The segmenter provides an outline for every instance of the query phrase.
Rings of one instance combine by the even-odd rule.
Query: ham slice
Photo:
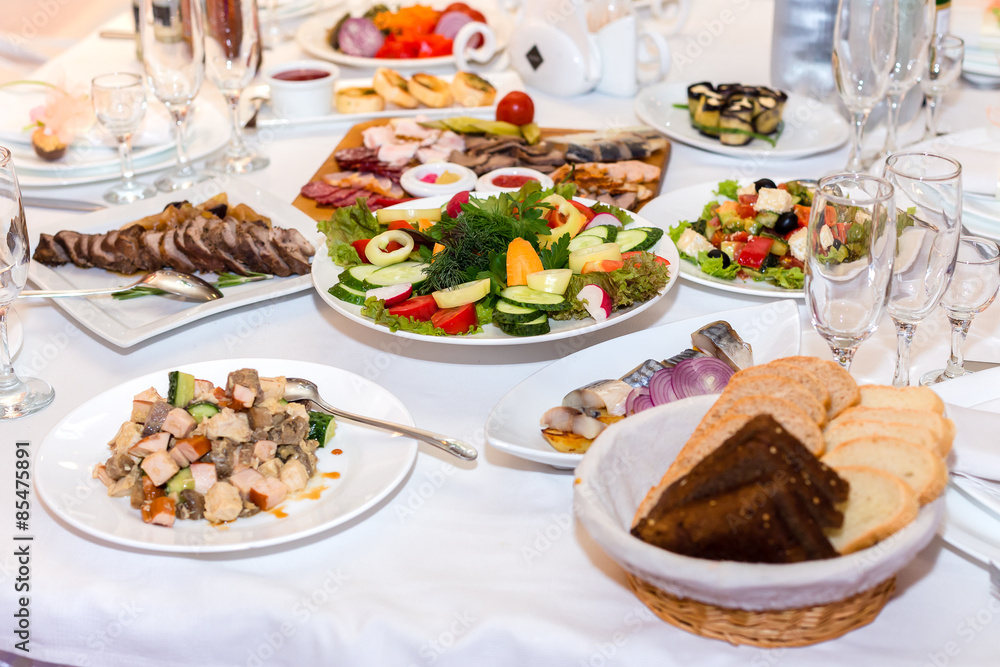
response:
[[[140,466],[155,486],[161,486],[181,469],[166,450],[158,450],[143,459]]]
[[[249,495],[250,501],[257,505],[261,510],[267,510],[271,509],[282,502],[287,495],[288,489],[286,485],[278,479],[273,477],[263,477],[250,488]]]
[[[130,455],[141,457],[146,457],[157,451],[166,450],[171,436],[169,433],[161,431],[138,441],[138,442],[127,450]]]
[[[208,491],[217,481],[216,466],[212,463],[206,463],[194,462],[190,464],[190,468],[195,484],[195,491],[205,495]]]
[[[173,435],[177,438],[187,438],[198,424],[192,415],[182,408],[173,408],[167,415],[162,424],[161,430]]]

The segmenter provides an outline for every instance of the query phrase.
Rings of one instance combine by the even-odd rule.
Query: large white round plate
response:
[[[599,323],[590,318],[583,320],[550,320],[550,332],[543,335],[523,337],[506,335],[491,323],[483,326],[484,332],[468,336],[432,336],[403,331],[392,332],[368,318],[361,315],[361,307],[333,297],[328,290],[339,281],[338,276],[345,269],[334,264],[322,245],[313,259],[312,270],[313,285],[320,297],[337,312],[371,329],[395,336],[428,342],[461,345],[519,345],[546,342],[567,338],[603,329],[631,318],[647,309],[662,298],[676,284],[677,274],[675,267],[679,266],[680,260],[676,247],[665,233],[653,250],[658,255],[668,260],[672,269],[669,281],[659,295],[634,307],[614,313],[606,320]],[[389,208],[433,208],[442,206],[448,201],[449,197],[433,197],[410,201]],[[638,226],[661,226],[636,214],[631,214]],[[592,200],[580,199],[586,203]]]
[[[800,342],[800,320],[796,303],[791,299],[696,317],[629,334],[582,350],[550,364],[515,387],[496,404],[486,421],[485,434],[489,445],[514,456],[564,469],[575,468],[584,455],[558,452],[545,441],[540,432],[539,420],[548,409],[561,405],[564,396],[572,390],[600,379],[622,377],[648,358],[665,359],[691,347],[691,333],[706,324],[719,320],[726,320],[742,338],[752,345],[755,363],[764,363],[780,357],[798,354]]]
[[[374,507],[404,481],[416,460],[417,442],[342,422],[337,425],[336,435],[325,448],[317,450],[320,474],[311,480],[307,489],[279,506],[281,512],[267,511],[217,527],[205,521],[177,521],[171,529],[144,523],[126,498],[110,498],[91,476],[92,468],[108,458],[107,442],[130,413],[133,395],[151,386],[165,393],[168,370],[180,369],[220,385],[231,371],[250,367],[267,376],[303,377],[315,381],[326,401],[355,413],[410,425],[414,423],[403,404],[383,387],[347,371],[315,363],[274,359],[236,359],[178,365],[131,380],[89,399],[58,423],[44,439],[35,458],[36,491],[49,509],[61,519],[78,529],[112,544],[165,552],[203,553],[242,550],[288,543],[338,526]],[[339,471],[339,479],[322,476]],[[334,455],[335,448],[344,453]]]
[[[668,230],[682,220],[693,221],[698,219],[706,203],[720,197],[715,193],[719,182],[714,181],[680,189],[655,198],[647,203],[642,209],[643,216],[656,221],[658,226]],[[692,261],[680,260],[680,274],[686,281],[725,291],[754,296],[790,298],[804,298],[804,291],[784,289],[770,283],[740,279],[728,280],[711,276],[703,272]],[[792,179],[788,178],[772,178],[777,184]]]
[[[706,137],[693,128],[688,109],[674,108],[673,104],[687,104],[687,83],[661,83],[642,89],[634,101],[635,111],[642,120],[674,140],[709,151],[730,156],[745,157],[756,155],[787,159],[798,158],[825,152],[843,145],[849,137],[849,125],[835,108],[810,98],[791,93],[783,111],[784,130],[773,147],[761,140],[755,140],[744,146],[727,146],[712,138]]]
[[[334,49],[327,40],[328,33],[346,12],[342,9],[315,16],[303,23],[299,28],[296,35],[299,46],[311,56],[351,67],[366,68],[417,69],[453,65],[455,61],[454,55],[408,59],[370,58],[351,56]],[[484,14],[487,24],[493,31],[496,38],[496,53],[499,54],[505,46],[511,32],[510,18],[497,11],[496,7],[482,6],[475,3],[467,3]],[[450,3],[444,0],[437,0],[423,3],[441,10]],[[364,12],[351,12],[356,16]]]

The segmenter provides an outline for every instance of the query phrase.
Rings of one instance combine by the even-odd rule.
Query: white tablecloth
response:
[[[403,400],[419,425],[470,441],[481,450],[480,460],[467,465],[422,445],[415,469],[402,487],[374,510],[345,526],[290,545],[232,555],[174,556],[108,546],[60,523],[32,497],[31,659],[76,665],[480,665],[776,665],[780,664],[987,665],[1000,660],[1000,603],[989,598],[986,570],[937,540],[901,573],[894,597],[874,623],[839,639],[809,648],[767,651],[703,639],[676,629],[654,618],[626,587],[623,574],[571,517],[572,475],[505,455],[484,443],[483,426],[490,409],[510,388],[567,351],[554,343],[513,347],[475,348],[399,340],[387,333],[374,333],[332,312],[312,291],[210,318],[124,351],[81,330],[50,303],[17,303],[26,338],[15,368],[47,379],[57,391],[55,402],[38,416],[0,424],[5,453],[0,480],[0,606],[6,619],[0,632],[0,650],[10,662],[20,658],[11,629],[17,571],[13,548],[13,442],[27,440],[35,451],[52,425],[86,399],[131,377],[172,365],[223,358],[276,356],[327,363],[372,378]],[[699,2],[684,33],[669,38],[676,53],[697,39],[705,21],[730,4],[740,19],[669,80],[767,81],[768,45],[771,3]],[[346,125],[260,135],[272,166],[245,178],[290,201],[339,140]],[[674,144],[663,191],[738,174],[752,178],[791,173],[815,177],[843,166],[847,148],[796,162],[734,160]],[[575,349],[651,326],[764,301],[680,283],[664,300],[627,323],[571,342]],[[541,126],[592,128],[636,122],[630,101],[599,95],[560,100],[532,90]],[[91,37],[50,65],[88,76],[132,62],[132,44]],[[895,345],[887,321],[856,357],[854,372],[860,379],[889,382]],[[946,352],[945,322],[939,314],[922,328],[914,347],[914,374],[942,365]],[[944,121],[962,127],[981,125],[994,94],[964,88],[945,110]],[[976,320],[969,357],[1000,362],[998,308]],[[76,215],[29,208],[28,225],[36,232],[71,227]],[[803,351],[826,357],[829,350],[811,330],[803,310]],[[105,184],[62,189],[61,196],[97,199]],[[276,59],[298,55],[293,42],[268,55]]]

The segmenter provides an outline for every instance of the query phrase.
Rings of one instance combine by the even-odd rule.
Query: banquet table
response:
[[[896,593],[873,623],[834,640],[805,648],[765,650],[697,637],[658,620],[629,590],[624,574],[573,517],[573,473],[522,460],[491,447],[484,439],[484,424],[492,407],[513,387],[554,360],[608,339],[683,319],[771,301],[765,298],[726,293],[683,281],[651,308],[619,325],[562,341],[503,347],[469,347],[403,339],[364,327],[337,314],[312,289],[219,314],[123,350],[82,329],[51,302],[19,301],[16,309],[24,328],[24,344],[14,363],[19,374],[45,378],[57,391],[53,405],[34,416],[0,424],[4,447],[0,491],[0,608],[6,620],[0,632],[0,664],[139,665],[478,665],[844,665],[994,665],[1000,663],[1000,600],[991,597],[984,566],[937,538],[899,575]],[[18,564],[13,537],[15,442],[28,442],[34,454],[53,425],[87,399],[138,375],[201,361],[259,357],[318,362],[356,373],[381,385],[403,402],[417,425],[468,441],[480,450],[479,460],[464,463],[422,443],[413,471],[393,494],[357,519],[313,536],[272,547],[218,554],[166,554],[112,544],[85,534],[53,516],[31,495],[30,592],[15,593]],[[682,31],[668,37],[675,54],[698,51],[697,56],[672,66],[668,81],[767,81],[769,45],[772,2],[698,2]],[[269,168],[240,178],[290,202],[348,129],[349,123],[257,132],[254,143],[272,159]],[[845,165],[847,147],[799,160],[725,157],[674,143],[661,192],[709,181],[788,175],[816,177]],[[597,94],[562,99],[531,89],[539,125],[587,129],[637,124],[630,100]],[[86,77],[118,67],[137,69],[132,44],[91,35],[43,68]],[[859,381],[890,382],[896,341],[887,318],[873,337],[862,345],[851,370]],[[986,110],[998,94],[961,85],[947,98],[942,123],[956,130],[986,124]],[[913,350],[913,376],[942,365],[947,353],[947,322],[939,311],[919,331]],[[970,334],[969,358],[1000,363],[1000,306],[978,317]],[[31,208],[25,212],[32,235],[72,227],[79,214]],[[17,650],[12,615],[21,595],[30,597],[30,653]],[[802,352],[827,358],[830,350],[813,331],[801,300]],[[58,189],[58,196],[97,201],[106,183]],[[698,37],[724,9],[737,17],[706,45]],[[302,57],[293,40],[265,53],[268,63]],[[124,15],[108,27],[128,27]],[[919,137],[919,122],[906,131]]]

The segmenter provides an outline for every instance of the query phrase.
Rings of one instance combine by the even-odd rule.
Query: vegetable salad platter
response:
[[[600,329],[636,315],[658,301],[676,282],[678,253],[663,229],[636,215],[608,205],[573,198],[574,186],[559,186],[546,190],[531,182],[516,193],[469,198],[469,193],[419,200],[371,213],[363,203],[338,209],[331,220],[318,223],[328,240],[313,266],[313,284],[322,298],[338,312],[368,327],[408,338],[467,345],[510,345],[558,339]]]
[[[412,426],[412,419],[400,401],[379,385],[346,371],[315,363],[273,359],[236,359],[181,365],[136,378],[93,397],[71,412],[47,434],[36,455],[35,471],[38,495],[61,520],[88,534],[113,544],[165,552],[194,553],[234,551],[288,543],[340,525],[372,509],[405,479],[416,459],[416,442],[358,426],[323,419],[326,414],[308,412],[305,406],[280,400],[285,377],[301,377],[314,381],[328,401],[353,412]],[[84,498],[73,489],[92,489]]]
[[[681,274],[687,281],[726,291],[757,296],[803,297],[805,245],[805,229],[810,213],[812,181],[760,179],[754,182],[741,183],[734,181],[712,182],[681,189],[653,200],[644,210],[644,214],[661,221],[676,244],[681,257]],[[850,248],[852,230],[835,226],[831,230],[830,241],[834,252]]]

